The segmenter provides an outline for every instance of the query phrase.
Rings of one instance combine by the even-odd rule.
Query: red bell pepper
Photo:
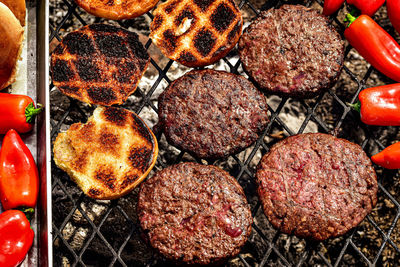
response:
[[[385,168],[390,169],[400,169],[400,142],[398,142],[394,144],[389,146],[379,153],[371,157],[372,161],[376,164]]]
[[[362,14],[365,14],[369,16],[373,16],[378,9],[384,4],[385,0],[347,0],[347,3],[354,6],[361,11]]]
[[[324,2],[323,13],[325,16],[329,16],[335,13],[343,4],[345,0],[325,0]]]
[[[397,31],[398,32],[400,33],[400,1],[398,0],[387,0],[387,2],[386,3],[388,16],[392,24]]]
[[[374,67],[379,71],[388,77],[400,83],[400,46],[389,34],[367,15],[362,15],[356,19],[351,14],[347,14],[347,18],[350,22],[350,24],[344,33],[345,37],[354,48]]]
[[[33,242],[34,236],[34,231],[30,228],[30,224],[24,213],[18,210],[10,210],[0,214],[0,266],[5,267],[12,267],[16,266],[23,261]]]
[[[34,208],[37,201],[39,182],[37,167],[30,151],[26,145],[23,142],[18,134],[15,130],[9,130],[4,138],[0,153],[0,198],[2,205],[5,210],[21,207],[29,207]]]
[[[360,112],[362,122],[369,125],[388,126],[400,126],[400,84],[394,84],[388,85],[375,87],[366,89],[361,91],[359,95],[359,102],[351,106]]]
[[[20,133],[25,133],[31,131],[33,128],[33,124],[35,116],[41,112],[42,108],[38,104],[38,108],[35,108],[33,100],[29,96],[21,95],[17,95],[5,93],[0,93],[0,134],[5,134],[8,130],[13,129]]]

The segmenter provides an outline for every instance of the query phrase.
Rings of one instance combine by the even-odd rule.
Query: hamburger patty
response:
[[[208,70],[196,70],[188,73],[173,82],[159,97],[159,124],[163,129],[167,139],[171,144],[200,158],[222,158],[238,152],[251,145],[265,128],[269,120],[267,114],[268,108],[264,95],[260,92],[244,77],[222,71]]]
[[[315,134],[302,134],[289,137],[273,146],[270,150],[262,159],[258,166],[256,177],[259,185],[258,192],[263,205],[264,212],[273,226],[285,233],[317,240],[322,240],[341,235],[359,224],[375,205],[377,201],[377,177],[370,160],[360,146],[343,139],[336,138],[330,135],[319,133]]]
[[[149,61],[149,55],[140,42],[137,34],[114,26],[102,24],[93,24],[81,28],[66,35],[53,52],[51,58],[51,71],[53,83],[62,93],[86,103],[104,105],[122,104],[136,89],[140,79],[147,68]]]
[[[259,86],[271,93],[296,97],[312,97],[322,90],[330,89],[339,77],[344,62],[344,44],[339,34],[330,23],[327,17],[323,16],[319,12],[300,5],[285,5],[280,8],[262,12],[259,16],[244,32],[239,41],[239,54],[245,70]]]
[[[210,165],[202,165],[195,163],[181,163],[169,167],[159,172],[142,184],[139,196],[138,207],[139,220],[152,246],[169,259],[188,264],[207,264],[220,262],[239,253],[240,249],[247,239],[251,231],[252,217],[243,190],[236,180],[226,172],[217,167]]]

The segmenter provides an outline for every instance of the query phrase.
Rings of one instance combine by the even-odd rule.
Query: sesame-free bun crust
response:
[[[5,4],[13,13],[15,16],[19,21],[21,25],[21,26],[25,26],[26,14],[26,7],[25,0],[0,0],[0,2]]]
[[[165,56],[186,66],[193,67],[197,67],[209,65],[214,63],[226,55],[237,43],[241,34],[243,22],[242,16],[236,4],[231,0],[168,0],[157,7],[153,13],[154,17],[150,27],[151,29],[150,37],[159,48]]]
[[[0,3],[0,90],[4,89],[15,81],[16,68],[16,64],[19,58],[21,50],[21,46],[23,38],[23,33],[24,31],[20,23],[8,7],[2,3]]]
[[[136,89],[140,79],[146,70],[150,60],[148,53],[141,43],[137,34],[126,30],[122,28],[106,24],[91,24],[83,27],[67,34],[53,52],[51,58],[51,72],[53,83],[62,93],[66,95],[87,103],[107,106],[124,103],[127,99]]]
[[[129,19],[137,17],[147,12],[151,9],[157,4],[158,0],[123,0],[125,1],[117,0],[75,0],[77,4],[89,13],[96,16],[105,18],[115,20]]]
[[[133,190],[148,174],[155,164],[158,152],[157,140],[152,132],[147,126],[135,113],[123,108],[106,107],[98,106],[86,124],[75,123],[65,132],[60,133],[55,140],[53,149],[55,162],[57,166],[69,174],[85,194],[92,198],[99,199],[115,199],[127,194]]]

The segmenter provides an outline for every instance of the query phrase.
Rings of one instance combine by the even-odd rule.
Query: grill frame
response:
[[[109,265],[131,266],[133,262],[125,260],[127,245],[130,240],[141,236],[140,227],[136,218],[132,218],[131,210],[126,210],[125,199],[103,202],[90,199],[80,192],[66,174],[57,168],[52,160],[52,192],[53,214],[65,214],[63,218],[53,218],[53,240],[55,265],[64,264],[63,257],[73,266],[84,266],[97,265],[96,259],[89,259],[100,255],[91,254],[90,246],[97,242],[102,242],[110,261]],[[295,266],[319,264],[329,266],[349,265],[349,264],[374,266],[383,264],[382,253],[389,245],[395,252],[395,261],[400,258],[400,244],[396,243],[390,237],[395,228],[400,230],[400,207],[399,200],[389,192],[392,188],[386,181],[399,180],[399,171],[382,170],[377,167],[380,202],[385,198],[392,203],[394,218],[387,229],[382,228],[370,214],[363,222],[371,225],[380,235],[381,243],[373,257],[366,255],[364,246],[360,247],[357,231],[361,229],[359,225],[344,236],[319,243],[295,238],[274,230],[270,224],[255,220],[252,234],[247,245],[238,257],[228,262],[227,266],[235,266],[239,261],[242,266],[260,265]],[[264,154],[275,141],[266,142],[264,138],[275,130],[280,129],[290,135],[303,132],[310,122],[316,123],[320,132],[324,132],[336,134],[341,133],[341,137],[348,137],[342,128],[352,123],[361,129],[367,136],[359,143],[370,156],[372,149],[380,150],[394,141],[388,138],[381,140],[378,134],[384,128],[367,126],[361,123],[358,117],[347,104],[356,102],[358,94],[364,88],[374,69],[370,66],[361,79],[345,65],[343,70],[357,86],[357,90],[345,101],[333,89],[321,94],[313,100],[296,100],[305,111],[305,117],[298,131],[293,131],[279,116],[290,99],[286,97],[280,98],[279,104],[275,109],[269,108],[271,121],[264,132],[252,147],[247,150],[249,154],[244,156],[240,153],[229,158],[233,163],[234,168],[223,168],[234,176],[245,189],[254,217],[264,216],[259,199],[255,202],[251,193],[254,193],[254,168],[252,160],[260,150]],[[140,116],[144,108],[157,109],[152,97],[157,89],[162,86],[163,79],[168,85],[171,81],[168,76],[174,61],[170,60],[165,66],[160,66],[152,57],[150,65],[159,73],[149,90],[138,88],[134,95],[141,101],[135,104],[123,104],[124,107],[134,111]],[[85,122],[92,109],[70,98],[61,115],[55,119],[51,113],[51,135],[52,141],[63,127],[79,120]],[[77,5],[71,0],[58,0],[66,5],[67,10],[58,24],[49,23],[49,41],[62,39],[62,31],[76,20],[83,25],[87,23],[79,14]],[[102,232],[115,211],[128,225],[117,244],[111,244]],[[325,97],[331,98],[341,113],[333,123],[328,123],[321,119],[317,110]],[[78,213],[88,231],[79,249],[74,248],[70,234],[66,234],[66,229],[71,226],[75,227],[74,234],[78,232],[75,219]],[[284,3],[301,4],[308,6],[315,4],[322,6],[322,0],[291,1],[269,0],[263,6],[264,10]],[[146,266],[165,265],[165,260],[144,243],[143,247],[147,248],[150,258],[139,263]],[[187,160],[188,153],[172,151],[176,153],[168,163],[159,158],[155,168],[164,168],[169,165]],[[240,59],[232,63],[233,57],[231,53],[222,60],[231,73],[241,73]],[[255,16],[260,12],[249,0],[242,0],[239,4],[240,9],[249,8]],[[281,244],[285,239],[291,249],[295,243],[304,245],[301,253],[291,251]],[[71,211],[60,212],[57,205],[65,201],[72,203]],[[105,208],[99,218],[93,215],[91,208],[98,204]],[[343,34],[344,26],[335,15],[334,22]],[[348,62],[351,48],[347,43],[345,53],[345,62]],[[263,252],[259,254],[258,242],[263,243]],[[146,50],[152,45],[150,38],[145,45]],[[117,23],[123,27],[127,27],[126,20]],[[208,164],[220,164],[224,166],[224,162],[208,162]],[[145,16],[154,18],[149,11]],[[56,90],[51,83],[50,92]],[[156,139],[160,140],[162,136],[158,134]],[[51,8],[55,1],[50,1]],[[131,197],[135,198],[136,190]],[[396,131],[397,127],[389,127]],[[198,159],[192,159],[201,162],[206,163]],[[368,240],[374,243],[378,240]],[[249,257],[249,253],[256,258]],[[392,28],[388,31],[393,34]],[[327,253],[320,252],[325,249]]]

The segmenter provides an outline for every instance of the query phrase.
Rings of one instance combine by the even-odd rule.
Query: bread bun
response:
[[[210,0],[206,1],[186,0],[168,0],[157,7],[153,13],[154,18],[151,24],[151,32],[150,37],[153,41],[160,49],[165,56],[186,66],[193,67],[199,67],[208,65],[214,63],[226,55],[236,44],[240,36],[243,22],[242,15],[233,0]]]
[[[25,26],[26,14],[26,7],[25,0],[0,0],[0,2],[5,4],[12,12],[15,16],[20,22],[21,26]]]
[[[54,143],[53,151],[55,164],[69,175],[87,196],[97,199],[115,199],[127,194],[143,181],[155,164],[158,153],[158,145],[155,136],[145,123],[133,112],[123,108],[107,107],[98,106],[85,124],[75,123],[65,132],[59,133]]]
[[[137,34],[115,26],[104,24],[91,24],[83,27],[67,34],[53,52],[51,58],[51,72],[53,83],[62,93],[86,103],[101,105],[107,105],[120,104],[124,103],[127,99],[136,89],[140,79],[146,70],[150,60],[148,53],[140,41]]]
[[[7,6],[0,2],[0,90],[4,89],[15,81],[16,67],[16,63],[19,58],[21,50],[21,46],[23,38],[23,33],[24,31],[19,21]]]
[[[137,17],[147,12],[155,6],[159,0],[129,0],[121,1],[99,0],[75,0],[76,3],[87,12],[91,14],[96,16],[114,20],[129,19]]]

